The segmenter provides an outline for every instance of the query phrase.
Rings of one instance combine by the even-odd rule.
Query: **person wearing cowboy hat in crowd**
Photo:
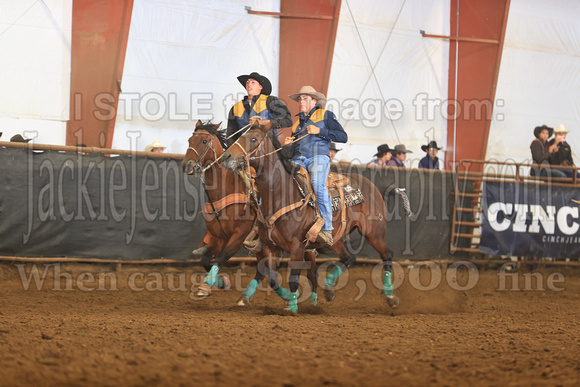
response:
[[[161,142],[157,140],[156,140],[151,144],[146,146],[145,150],[146,152],[163,153],[166,148],[166,146],[163,146]]]
[[[419,164],[419,168],[430,169],[435,169],[440,170],[439,164],[439,160],[437,156],[438,151],[442,149],[438,147],[436,141],[431,141],[426,145],[421,145],[421,149],[428,154],[420,160]]]
[[[10,142],[18,142],[27,143],[31,141],[33,139],[27,139],[23,138],[23,136],[19,134],[18,134],[11,137]]]
[[[395,147],[392,151],[394,157],[393,157],[387,162],[387,166],[400,167],[404,168],[406,166],[403,164],[406,159],[406,154],[409,153],[414,153],[411,151],[406,149],[405,145],[401,144],[395,146]]]
[[[554,131],[554,138],[548,142],[549,149],[555,149],[552,154],[551,165],[566,166],[574,166],[574,162],[572,157],[572,153],[570,145],[566,142],[566,136],[568,132],[563,124],[559,124]],[[567,177],[572,177],[575,172],[571,169],[564,169],[560,171],[563,171]]]
[[[246,75],[241,75],[237,77],[238,81],[245,87],[247,94],[242,100],[238,102],[230,109],[226,134],[227,137],[233,136],[228,139],[228,146],[235,142],[239,137],[249,129],[249,124],[252,126],[256,123],[261,126],[271,127],[275,129],[289,127],[292,125],[291,113],[285,104],[277,97],[270,95],[272,91],[272,87],[270,81],[265,77],[256,72]],[[247,126],[241,133],[239,130]]]
[[[288,96],[299,104],[301,110],[292,128],[292,136],[285,138],[285,145],[292,144],[292,158],[294,163],[303,167],[310,173],[312,187],[315,194],[321,216],[325,221],[318,235],[318,240],[330,246],[333,245],[332,233],[333,229],[331,199],[326,186],[326,182],[330,167],[330,147],[332,142],[347,143],[348,136],[334,114],[324,109],[326,105],[326,95],[316,91],[312,86],[303,86],[299,92]],[[299,138],[297,142],[292,142]]]
[[[337,146],[333,141],[330,146],[329,156],[330,160],[330,172],[341,173],[343,173],[343,169],[340,162],[339,161],[335,159],[336,155],[341,149],[337,148]]]
[[[545,125],[537,126],[534,130],[534,135],[536,139],[532,141],[530,146],[532,158],[534,164],[541,164],[542,166],[539,171],[539,176],[550,176],[560,178],[565,178],[566,174],[562,170],[546,168],[546,166],[552,162],[552,158],[554,154],[558,149],[557,145],[550,146],[546,140],[552,136],[554,129]],[[530,171],[531,176],[536,176],[538,167],[532,167]]]
[[[373,166],[386,166],[389,161],[392,157],[392,153],[390,153],[394,150],[389,148],[388,144],[387,144],[383,144],[377,147],[377,152],[374,156],[375,158],[370,162],[366,165]]]
[[[330,160],[332,163],[336,155],[341,149],[338,149],[335,143],[333,141],[330,146],[329,155]]]

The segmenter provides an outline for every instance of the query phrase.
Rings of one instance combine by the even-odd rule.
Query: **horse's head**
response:
[[[259,127],[252,127],[245,133],[225,152],[220,161],[223,166],[235,172],[243,169],[246,162],[250,160],[252,156],[256,156],[267,137],[268,128],[263,126]]]
[[[182,163],[183,171],[187,174],[193,174],[200,175],[206,166],[214,161],[223,154],[224,149],[222,145],[221,134],[218,130],[221,123],[215,125],[208,123],[204,124],[198,120],[195,131],[188,141],[189,145]]]

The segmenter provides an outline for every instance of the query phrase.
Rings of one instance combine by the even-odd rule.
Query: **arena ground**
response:
[[[330,385],[351,386],[398,385],[554,385],[571,386],[580,384],[580,270],[560,267],[543,269],[531,275],[520,270],[519,274],[494,270],[443,272],[438,287],[425,290],[437,280],[438,272],[418,267],[400,269],[395,277],[403,284],[395,291],[402,301],[399,310],[389,309],[371,274],[373,265],[355,267],[334,301],[326,302],[321,291],[319,305],[316,309],[302,302],[298,316],[282,314],[285,303],[274,294],[260,287],[248,309],[235,306],[241,290],[254,274],[255,266],[229,266],[222,271],[233,278],[234,291],[215,291],[207,300],[190,299],[192,283],[200,278],[200,266],[121,266],[77,264],[56,265],[0,264],[0,384],[14,386],[81,385],[85,386],[220,385],[271,386]]]

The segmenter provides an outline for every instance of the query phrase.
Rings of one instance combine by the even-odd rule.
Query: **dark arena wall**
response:
[[[180,159],[124,156],[82,155],[52,151],[35,152],[25,149],[2,148],[0,154],[0,255],[20,257],[63,257],[129,260],[164,259],[186,260],[193,258],[190,251],[198,246],[206,231],[203,215],[205,193],[200,179],[182,173]],[[449,244],[453,203],[453,174],[449,172],[412,169],[369,168],[357,165],[343,165],[343,172],[361,173],[371,180],[384,195],[388,211],[388,227],[387,242],[394,253],[394,259],[427,259],[460,258],[450,253]],[[378,254],[355,231],[349,235],[348,246],[357,257],[378,258]],[[406,188],[414,215],[406,218],[400,197],[393,192],[395,187]],[[249,252],[242,250],[237,255],[246,257]]]

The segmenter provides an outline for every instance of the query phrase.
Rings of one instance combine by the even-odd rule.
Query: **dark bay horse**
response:
[[[211,294],[211,287],[217,284],[219,288],[224,288],[224,278],[228,287],[227,277],[222,278],[218,276],[219,270],[233,255],[243,247],[243,242],[251,230],[257,214],[250,203],[250,196],[247,188],[238,175],[222,167],[214,162],[224,153],[225,142],[222,135],[218,130],[220,125],[204,124],[198,120],[194,133],[188,140],[189,147],[186,152],[182,165],[184,172],[191,175],[196,175],[203,179],[207,200],[205,212],[205,221],[208,232],[202,243],[207,244],[207,253],[202,259],[202,263],[208,274],[198,290],[197,296],[207,296]],[[238,302],[240,306],[248,305],[259,284],[269,273],[264,269],[265,265],[264,258],[272,259],[274,253],[266,247],[256,254],[259,263],[255,277],[246,288]],[[289,291],[280,285],[272,287],[278,295],[287,301],[289,297]]]
[[[237,143],[232,146],[222,155],[221,164],[233,171],[244,170],[250,164],[256,171],[256,184],[261,196],[261,204],[258,208],[260,223],[260,234],[262,243],[277,247],[289,252],[291,256],[290,269],[290,287],[291,297],[287,309],[297,312],[296,294],[300,273],[300,263],[303,259],[306,249],[306,234],[315,221],[315,210],[310,206],[298,205],[303,199],[291,175],[293,167],[287,159],[276,154],[280,146],[278,139],[272,136],[272,132],[263,128],[252,128],[239,138]],[[365,202],[346,208],[346,226],[340,227],[341,217],[337,211],[333,215],[333,234],[334,244],[330,249],[340,257],[341,264],[335,266],[324,280],[326,297],[330,302],[334,297],[334,288],[336,281],[345,269],[353,265],[356,259],[346,248],[343,238],[356,227],[367,241],[379,254],[384,263],[383,291],[390,306],[396,308],[399,304],[398,298],[394,296],[391,278],[392,264],[392,252],[386,245],[387,212],[383,197],[371,181],[359,174],[348,174],[347,177],[360,188],[365,198]],[[291,211],[285,212],[281,209],[293,207]],[[319,244],[313,244],[314,248],[323,246]],[[342,231],[341,235],[337,235],[337,231]]]

